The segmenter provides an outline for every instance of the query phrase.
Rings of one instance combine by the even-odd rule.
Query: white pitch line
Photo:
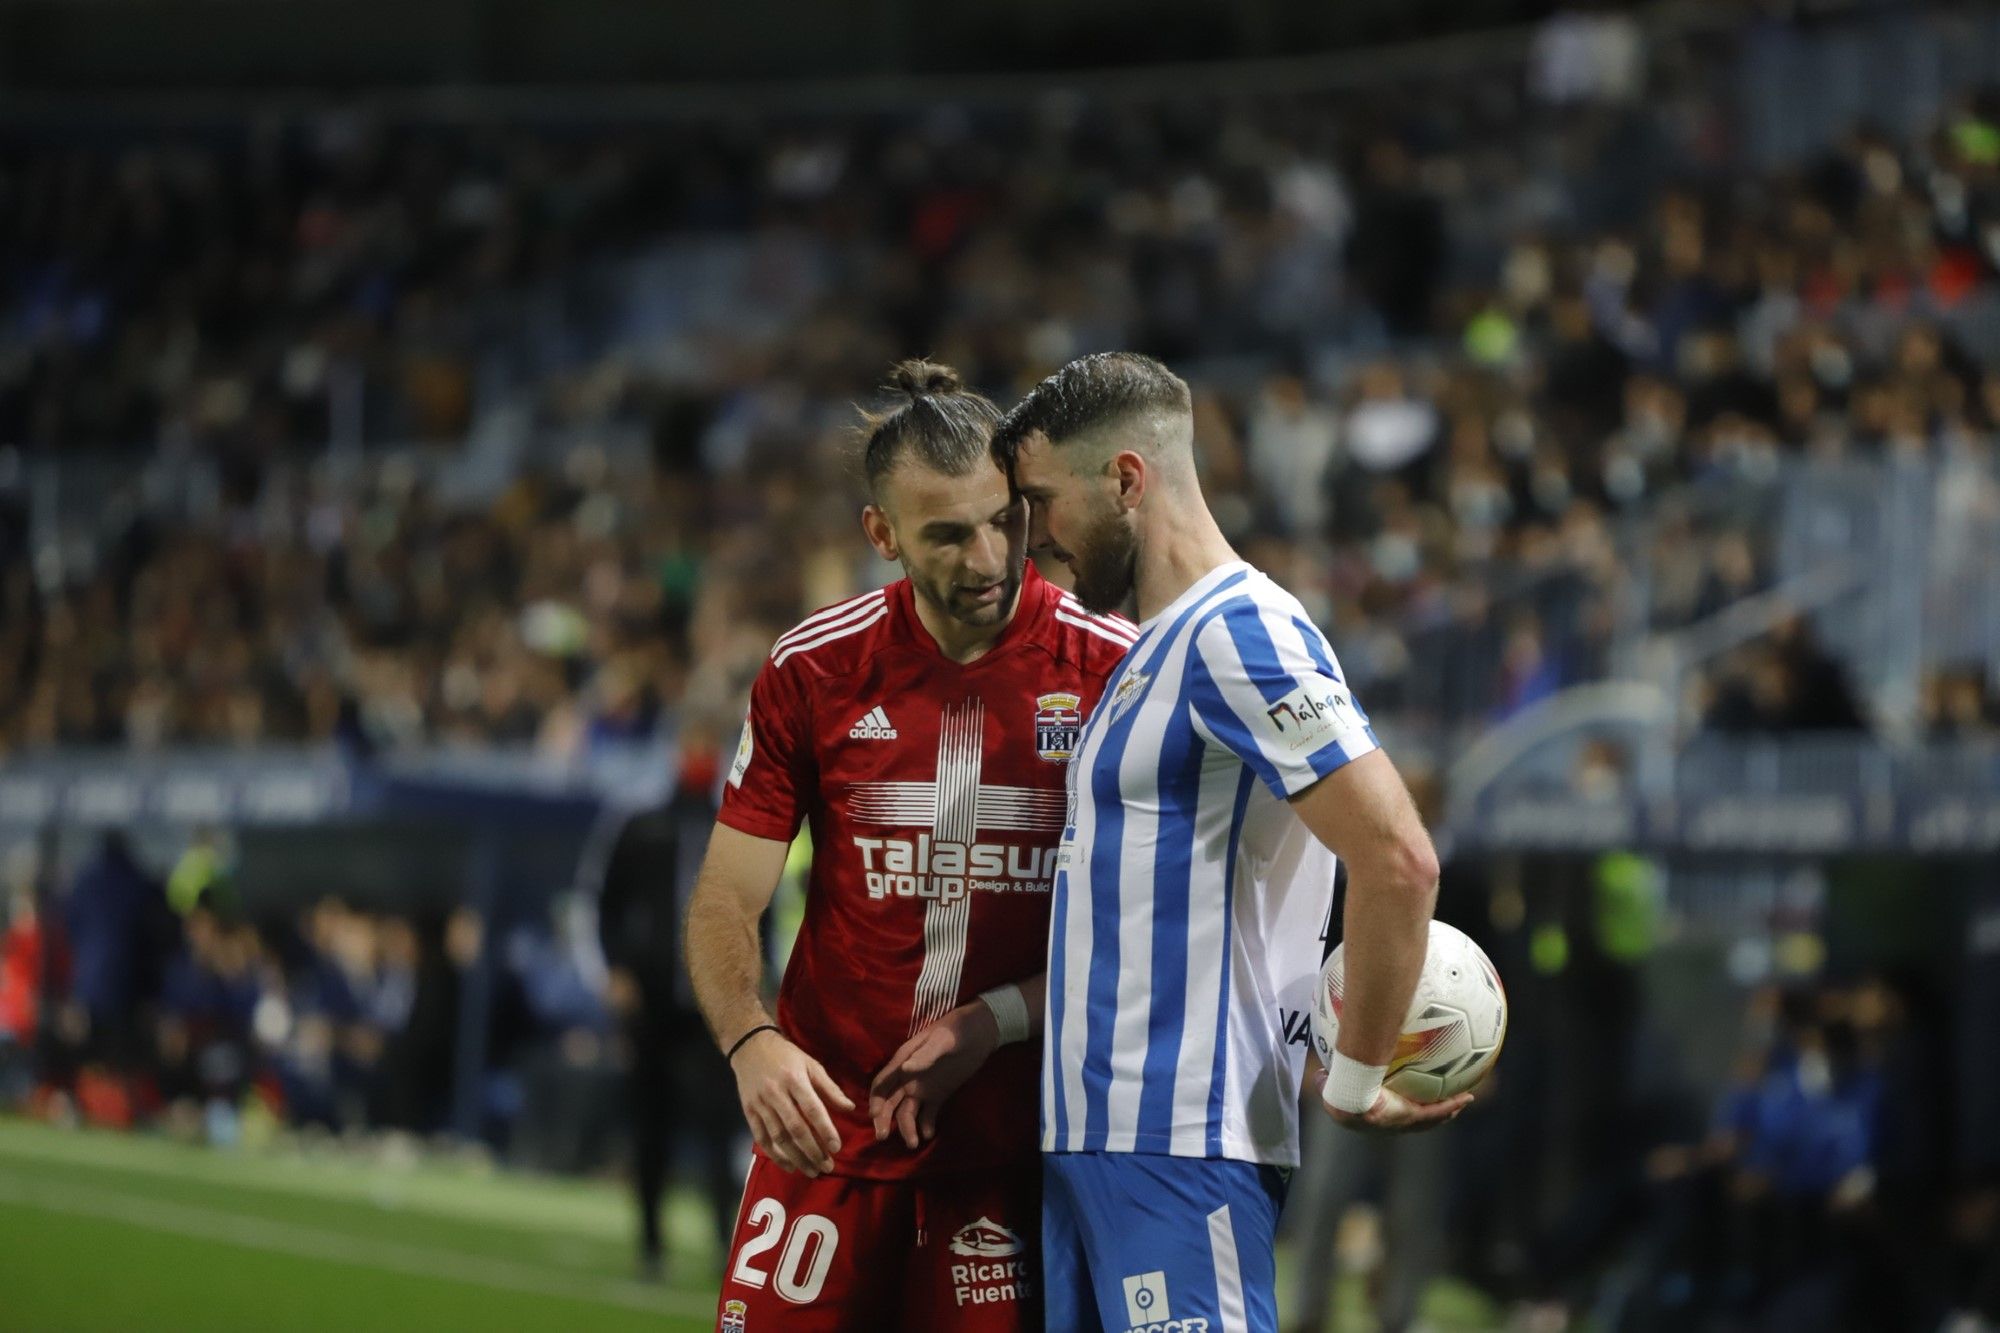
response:
[[[351,1162],[330,1169],[328,1164],[288,1155],[261,1159],[148,1154],[149,1141],[50,1132],[29,1136],[8,1135],[6,1121],[0,1121],[0,1162],[10,1157],[36,1165],[63,1162],[90,1169],[140,1174],[215,1187],[390,1208],[534,1235],[585,1236],[593,1239],[624,1240],[630,1227],[623,1212],[567,1196],[549,1197],[509,1190],[491,1180],[460,1182]]]
[[[45,1211],[122,1223],[146,1229],[292,1256],[384,1270],[422,1278],[442,1278],[476,1286],[616,1305],[644,1312],[700,1318],[713,1312],[713,1303],[683,1293],[654,1290],[630,1282],[580,1280],[518,1264],[425,1247],[367,1241],[341,1233],[189,1205],[172,1203],[67,1183],[59,1191],[41,1188],[0,1172],[0,1201]]]

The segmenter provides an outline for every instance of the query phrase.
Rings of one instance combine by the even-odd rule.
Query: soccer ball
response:
[[[1426,960],[1385,1081],[1387,1087],[1416,1102],[1434,1102],[1476,1086],[1488,1073],[1504,1041],[1507,1025],[1507,1000],[1497,972],[1483,950],[1455,926],[1431,920]],[[1323,1064],[1332,1060],[1344,995],[1344,944],[1335,949],[1322,968],[1312,1015],[1312,1040]]]

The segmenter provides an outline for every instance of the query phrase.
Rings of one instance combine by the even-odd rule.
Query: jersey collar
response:
[[[1200,578],[1163,609],[1139,625],[1142,635],[1157,624],[1171,619],[1204,598],[1217,586],[1239,572],[1256,572],[1247,561],[1235,560],[1219,565]]]

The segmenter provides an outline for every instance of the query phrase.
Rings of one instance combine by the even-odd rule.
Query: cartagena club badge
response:
[[[1053,763],[1067,763],[1074,755],[1083,722],[1080,696],[1069,693],[1040,694],[1036,700],[1035,728],[1037,754],[1042,760]]]

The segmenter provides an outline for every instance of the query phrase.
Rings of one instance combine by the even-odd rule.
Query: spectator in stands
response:
[[[1761,590],[1764,585],[1749,535],[1739,531],[1729,531],[1715,536],[1707,551],[1707,568],[1692,614],[1693,620],[1703,620]]]
[[[228,913],[238,909],[230,876],[224,834],[218,829],[204,828],[196,830],[189,844],[168,874],[165,885],[168,904],[177,915],[184,917],[198,905],[205,904],[212,910]]]
[[[418,991],[417,958],[407,923],[354,908],[330,897],[313,909],[314,948],[301,1001],[302,1012],[326,1026],[334,1044],[330,1065],[334,1120],[342,1129],[376,1124],[385,1108],[385,1052],[411,1018]]]
[[[1445,231],[1439,202],[1419,187],[1410,150],[1394,138],[1382,137],[1367,147],[1366,170],[1356,203],[1356,219],[1346,252],[1350,280],[1366,295],[1393,338],[1411,338],[1429,332],[1446,249]]]
[[[720,147],[700,128],[570,141],[525,132],[498,150],[437,128],[286,126],[280,173],[245,178],[227,148],[131,141],[110,152],[18,148],[8,167],[29,183],[65,179],[67,204],[19,211],[5,226],[33,279],[0,297],[29,347],[0,382],[0,417],[34,448],[171,442],[196,482],[109,495],[89,533],[31,579],[26,544],[5,542],[0,744],[338,739],[349,750],[445,739],[533,744],[558,757],[661,732],[702,666],[694,608],[747,587],[777,623],[853,590],[864,575],[823,541],[839,486],[838,392],[883,345],[950,344],[997,390],[1027,383],[1074,344],[1137,345],[1200,365],[1202,436],[1223,504],[1289,528],[1310,568],[1352,597],[1343,639],[1405,640],[1441,590],[1505,582],[1532,557],[1536,531],[1586,502],[1630,518],[1686,483],[1763,483],[1785,450],[1949,456],[1938,490],[1939,587],[1979,574],[1992,507],[1978,447],[2000,399],[1976,380],[1979,300],[1992,290],[1990,110],[1957,108],[1930,139],[1853,135],[1801,177],[1731,175],[1742,189],[1661,188],[1669,179],[1715,180],[1717,144],[1682,86],[1625,113],[1533,119],[1511,89],[1450,76],[1393,101],[1332,94],[1106,108],[1087,101],[1058,124],[996,111],[980,128],[988,156],[945,153],[927,121],[821,119],[806,150],[788,133]],[[519,410],[567,456],[549,468],[488,452],[447,490],[402,466],[302,476],[298,450],[410,431],[475,433]],[[1558,101],[1624,102],[1634,50],[1622,19],[1590,12],[1545,28],[1536,87]],[[1423,721],[1466,714],[1439,672],[1397,679],[1399,705]],[[1725,545],[1704,611],[1771,575],[1771,554],[1753,539],[1754,580]],[[1655,621],[1685,624],[1704,575],[1655,579]],[[586,247],[635,278],[614,302],[561,259]],[[1573,677],[1589,678],[1565,611],[1540,607],[1549,646]],[[571,302],[558,330],[513,302],[533,282]],[[713,244],[752,257],[753,290],[690,254]],[[205,248],[161,217],[236,219]],[[405,244],[441,260],[412,270],[363,258]],[[144,237],[137,271],[112,262],[107,235]],[[1939,624],[1978,626],[1963,597],[1936,595]],[[301,296],[263,303],[242,296],[251,272]],[[790,545],[764,568],[741,535],[753,530]],[[687,159],[709,163],[701,189],[665,187]],[[1255,389],[1275,347],[1300,370]],[[1317,513],[1322,459],[1336,478],[1333,510]],[[1335,280],[1327,256],[1344,244],[1354,281]],[[1377,313],[1396,340],[1392,359],[1368,328]],[[1705,513],[1687,526],[1697,547],[1719,526]]]
[[[1800,615],[1783,619],[1768,639],[1752,643],[1726,661],[1718,672],[1696,685],[1704,724],[1713,730],[1736,733],[1839,732],[1866,731],[1869,726],[1843,666],[1820,646],[1809,622]]]
[[[1904,968],[1866,978],[1848,997],[1845,1014],[1859,1035],[1865,1059],[1877,1071],[1884,1090],[1875,1123],[1874,1189],[1856,1223],[1846,1295],[1853,1322],[1864,1328],[1889,1328],[1903,1320],[1920,1327],[1943,1326],[1953,1280],[1941,1201],[1953,1193],[1951,1088],[1933,1072],[1950,1066],[1950,1019],[1938,1002],[1935,983],[1922,969]]]
[[[1245,431],[1247,462],[1260,510],[1275,520],[1281,532],[1294,537],[1323,538],[1328,530],[1332,479],[1340,425],[1330,406],[1313,401],[1298,376],[1282,375],[1266,380]]]
[[[1989,686],[1986,669],[1978,665],[1964,665],[1934,672],[1925,682],[1922,707],[1925,736],[1933,741],[1950,741],[1991,735],[2000,729],[2000,699]]]
[[[334,1129],[359,1122],[370,1066],[358,1031],[363,1017],[358,993],[363,961],[348,940],[356,927],[351,909],[337,898],[327,896],[301,914],[298,931],[301,955],[291,976],[290,1005],[293,1017],[292,1032],[280,1062],[287,1089],[287,1100],[299,1122]]]
[[[1791,709],[1782,724],[1795,731],[1865,731],[1869,727],[1845,666],[1823,648],[1809,618],[1795,613],[1779,623],[1772,636],[1774,650],[1790,682]]]
[[[482,982],[486,991],[486,1028],[483,1034],[484,1067],[474,1072],[475,1085],[467,1090],[453,1085],[455,1116],[460,1109],[470,1112],[474,1136],[496,1153],[506,1153],[523,1115],[526,1098],[522,1069],[529,1063],[541,1038],[538,1018],[531,1010],[520,978],[506,964],[506,959],[489,957],[489,933],[485,917],[471,906],[459,905],[447,915],[444,930],[444,950],[465,1003],[478,1003]]]
[[[1561,666],[1545,646],[1541,627],[1532,616],[1523,616],[1509,631],[1504,648],[1497,698],[1492,713],[1493,720],[1501,721],[1555,693],[1565,683]]]
[[[1436,442],[1440,426],[1436,408],[1427,398],[1412,392],[1403,371],[1392,362],[1382,362],[1369,366],[1356,378],[1353,401],[1339,432],[1348,458],[1368,474],[1413,477],[1413,467],[1421,462]]]
[[[1582,104],[1615,104],[1633,101],[1643,89],[1645,74],[1644,34],[1636,19],[1608,4],[1565,3],[1536,30],[1530,58],[1530,86],[1538,98],[1556,108]]]
[[[394,1013],[382,1015],[385,1037],[375,1080],[370,1119],[374,1126],[419,1135],[432,1135],[445,1128],[451,1108],[461,980],[446,951],[446,920],[438,913],[424,913],[413,919],[386,917],[381,926],[382,965],[387,993],[394,997]]]
[[[616,1087],[610,1047],[612,1017],[606,1002],[602,963],[587,899],[565,892],[552,901],[545,915],[520,922],[507,933],[500,962],[510,986],[519,992],[528,1031],[512,1059],[521,1087],[521,1112],[509,1147],[514,1160],[543,1169],[576,1171],[601,1159],[605,1139],[611,1127]]]
[[[1792,710],[1791,680],[1778,656],[1765,644],[1754,644],[1727,657],[1713,674],[1696,678],[1695,690],[1704,727],[1729,734],[1771,733],[1783,730]]]
[[[186,1133],[203,1132],[210,1142],[228,1145],[237,1139],[241,1105],[262,1065],[254,1031],[255,1011],[270,982],[261,942],[249,923],[225,920],[209,907],[197,905],[186,917],[181,946],[166,966],[155,1036],[162,1094],[168,1103],[171,1123]]]
[[[1955,1333],[1962,1328],[1975,1333],[2000,1321],[2000,1180],[1990,1168],[1976,1173],[1955,1193],[1951,1210],[1948,1254],[1954,1268],[1952,1311],[1943,1326]]]

